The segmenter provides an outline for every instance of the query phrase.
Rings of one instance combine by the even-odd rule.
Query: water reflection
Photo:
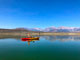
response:
[[[8,38],[16,39],[17,40],[21,38],[21,36],[11,36],[9,35],[5,36],[7,35],[2,35],[1,37],[0,35],[0,39],[10,39]]]
[[[25,40],[21,39],[21,41],[25,41],[26,42],[27,41],[28,43],[29,46],[31,41],[32,42],[35,43],[35,41],[39,41],[39,40]]]
[[[70,40],[74,41],[78,41],[76,40],[80,41],[80,36],[44,36],[42,37],[46,39],[44,40],[56,41],[54,40],[66,41]]]

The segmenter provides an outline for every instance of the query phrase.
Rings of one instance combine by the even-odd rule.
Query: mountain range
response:
[[[48,27],[44,29],[38,28],[21,28],[9,29],[0,29],[0,32],[8,32],[6,31],[12,32],[16,32],[14,31],[19,32],[23,31],[30,32],[80,32],[80,27],[68,27],[60,26],[62,27],[57,27],[51,26],[53,27]]]
[[[48,27],[44,29],[38,28],[16,28],[19,29],[25,29],[31,31],[35,31],[48,32],[80,32],[80,27],[63,27],[65,26],[57,27],[57,28],[53,26],[52,27]]]

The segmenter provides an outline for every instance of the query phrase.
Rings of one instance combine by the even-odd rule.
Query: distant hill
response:
[[[15,29],[0,29],[0,33],[3,32],[24,32],[22,31],[27,32],[29,32],[29,30],[25,29],[21,29],[23,28],[19,29],[21,28],[17,29],[19,28]]]
[[[40,31],[36,31],[38,30],[33,31],[35,30],[31,30],[24,28],[16,28],[14,29],[0,29],[0,33],[1,33],[5,32],[3,33],[10,32],[8,33],[13,32],[42,32]]]

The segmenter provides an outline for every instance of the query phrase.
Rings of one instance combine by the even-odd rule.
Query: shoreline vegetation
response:
[[[80,35],[80,32],[45,32],[35,31],[31,31],[23,29],[0,29],[0,36],[4,35],[5,37],[5,35],[8,36],[27,36],[27,33],[29,33],[34,36],[35,35],[36,35],[40,36],[38,35],[42,36],[43,35],[44,36],[45,35],[49,36],[47,35],[54,35],[52,36],[60,35],[64,36],[62,35]]]

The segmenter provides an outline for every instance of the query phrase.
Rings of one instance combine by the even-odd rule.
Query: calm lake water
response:
[[[42,36],[41,35],[40,40],[36,40],[35,42],[35,40],[30,42],[26,41],[23,41],[19,38],[9,38],[11,37],[7,38],[8,37],[4,38],[1,38],[0,41],[0,60],[80,60],[80,36]]]

